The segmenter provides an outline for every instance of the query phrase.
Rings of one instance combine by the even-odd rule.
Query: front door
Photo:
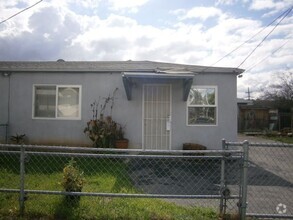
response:
[[[143,90],[143,149],[150,150],[169,150],[171,143],[171,93],[171,85],[167,84],[145,84]]]

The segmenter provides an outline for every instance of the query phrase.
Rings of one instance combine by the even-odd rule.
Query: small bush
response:
[[[66,192],[81,192],[83,187],[85,183],[85,180],[83,172],[77,166],[76,161],[72,158],[66,166],[64,167],[63,172],[63,180],[61,184]]]

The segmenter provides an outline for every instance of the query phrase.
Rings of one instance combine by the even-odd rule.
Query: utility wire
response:
[[[271,22],[264,27],[247,40],[232,50],[221,58],[211,65],[203,69],[201,72],[203,72],[208,69],[214,66],[228,56],[237,50],[245,44],[249,42],[251,40],[256,36],[262,32],[268,27],[276,21],[281,17],[285,15],[289,10],[293,10],[292,9],[288,9],[285,11]]]
[[[284,19],[288,16],[288,14],[292,11],[293,7],[292,6],[284,16],[283,14],[283,16],[279,21],[274,27],[262,40],[247,56],[246,57],[237,67],[238,68],[246,62],[246,61],[255,51],[267,38],[277,27],[283,20]]]
[[[16,16],[29,9],[35,6],[43,1],[44,0],[41,0],[32,5],[20,11],[15,14],[0,22],[0,24],[1,24],[7,21]]]
[[[246,71],[247,72],[248,72],[253,69],[253,68],[261,63],[267,59],[282,48],[292,39],[290,39],[288,40],[284,43],[278,48],[275,50],[269,55],[265,57],[258,62],[249,67]]]

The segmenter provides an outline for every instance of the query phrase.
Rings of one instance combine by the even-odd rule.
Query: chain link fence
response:
[[[0,143],[7,143],[8,141],[8,124],[0,124]]]
[[[160,206],[163,211],[165,206],[175,210],[179,207],[186,207],[193,208],[200,207],[207,208],[218,214],[238,214],[241,201],[241,181],[243,172],[243,150],[224,150],[186,151],[151,151],[84,148],[37,146],[0,145],[0,215],[5,213],[12,216],[16,213],[24,214],[29,212],[32,217],[46,216],[49,212],[55,219],[73,215],[77,218],[88,218],[100,216],[101,218],[126,216],[130,213],[138,213],[142,210],[151,210],[153,206]],[[145,218],[152,218],[152,215]]]
[[[249,157],[247,175],[247,205],[246,216],[249,216],[257,218],[276,218],[293,219],[293,144],[273,143],[247,143],[249,146]],[[227,143],[228,149],[242,149],[243,143]]]

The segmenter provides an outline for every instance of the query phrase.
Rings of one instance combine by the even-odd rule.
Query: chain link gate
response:
[[[246,170],[247,174],[244,174],[247,178],[241,181],[242,183],[243,196],[242,200],[246,202],[244,211],[246,214],[244,216],[263,219],[293,219],[293,160],[293,144],[277,143],[250,143],[247,141],[242,142],[225,142],[227,149],[243,149],[248,152],[243,155],[249,155],[247,162],[243,171]]]
[[[5,197],[0,202],[0,213],[8,213],[13,209],[21,214],[30,213],[37,215],[46,215],[46,213],[54,213],[59,216],[61,201],[65,196],[80,196],[80,205],[82,209],[76,208],[82,213],[94,204],[98,206],[102,203],[106,211],[108,205],[120,198],[126,199],[131,203],[132,199],[158,199],[170,204],[187,207],[209,207],[224,217],[230,215],[236,215],[243,213],[242,199],[243,193],[241,182],[243,175],[244,159],[242,150],[231,150],[225,149],[219,150],[189,151],[154,151],[105,149],[66,147],[38,146],[0,145],[0,195]],[[85,183],[81,192],[64,191],[61,184],[64,168],[72,157],[84,173]],[[118,215],[119,209],[113,215]],[[114,210],[107,210],[110,214]],[[104,212],[100,207],[99,212]]]

